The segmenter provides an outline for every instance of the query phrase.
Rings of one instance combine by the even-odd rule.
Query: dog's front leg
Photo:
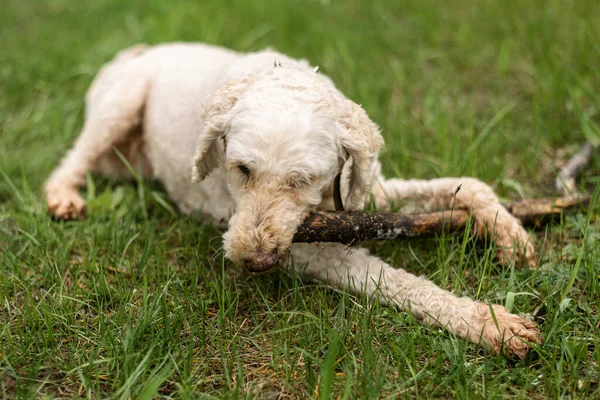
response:
[[[85,202],[78,190],[83,185],[86,173],[94,167],[101,156],[112,151],[113,146],[123,143],[132,129],[140,124],[149,84],[149,68],[136,59],[144,50],[144,46],[136,46],[120,53],[115,60],[105,66],[95,79],[86,96],[86,113],[84,127],[74,146],[63,159],[60,165],[50,176],[44,186],[48,204],[48,212],[53,216],[60,219],[74,219],[82,217],[85,211]]]
[[[367,250],[351,248],[340,244],[309,244],[299,243],[292,245],[291,250],[294,269],[303,276],[324,281],[343,290],[359,295],[364,294],[373,298],[378,298],[383,304],[390,304],[409,311],[417,318],[426,324],[445,327],[450,331],[477,344],[481,344],[496,354],[504,350],[523,358],[529,349],[528,342],[539,343],[540,339],[536,324],[509,313],[505,307],[475,301],[467,297],[460,297],[440,288],[427,279],[413,275],[401,269],[393,268],[378,258],[370,255]]]
[[[469,209],[473,213],[475,230],[481,237],[486,231],[494,235],[498,249],[497,257],[504,264],[508,264],[516,254],[518,259],[522,259],[530,266],[535,266],[537,262],[532,238],[522,226],[519,220],[510,214],[502,205],[490,186],[476,179],[467,177],[457,178],[443,178],[428,180],[404,180],[395,178],[387,179],[380,175],[372,187],[372,193],[379,210],[387,211],[391,202],[403,206],[402,211],[411,212],[418,210],[428,212],[442,209]]]

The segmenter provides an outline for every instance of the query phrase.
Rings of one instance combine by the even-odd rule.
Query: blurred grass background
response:
[[[96,71],[120,49],[139,42],[204,41],[248,52],[269,46],[320,66],[347,96],[364,106],[373,120],[382,126],[387,146],[381,157],[386,175],[426,178],[469,174],[489,183],[506,199],[550,196],[556,170],[589,136],[597,136],[600,100],[600,3],[592,0],[569,1],[461,0],[450,3],[423,0],[148,1],[32,1],[4,0],[0,12],[0,392],[6,397],[149,398],[153,397],[342,398],[450,397],[469,398],[599,398],[599,258],[597,210],[563,219],[536,234],[542,259],[536,271],[497,267],[493,261],[493,245],[473,246],[467,235],[407,243],[367,244],[372,250],[394,264],[428,276],[443,287],[481,299],[504,303],[516,293],[513,311],[529,314],[541,325],[546,341],[526,360],[517,362],[493,356],[440,330],[422,327],[411,316],[281,273],[253,279],[221,258],[219,231],[198,217],[174,216],[159,205],[163,192],[156,186],[117,185],[91,176],[86,194],[91,214],[85,222],[57,223],[47,220],[40,186],[78,134],[83,121],[83,96]],[[591,193],[597,185],[600,165],[597,159],[583,176],[582,188]]]

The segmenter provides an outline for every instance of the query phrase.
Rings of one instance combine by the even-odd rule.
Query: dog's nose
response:
[[[244,264],[246,269],[250,272],[255,273],[261,273],[268,272],[272,270],[277,267],[279,260],[279,256],[276,248],[269,253],[265,254],[260,252],[253,258],[244,260]]]

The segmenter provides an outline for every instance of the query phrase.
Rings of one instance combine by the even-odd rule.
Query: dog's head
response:
[[[225,84],[215,95],[205,115],[204,130],[198,139],[193,171],[193,181],[201,181],[215,168],[222,166],[227,170],[230,190],[236,208],[224,237],[224,247],[228,258],[237,263],[243,262],[250,272],[263,272],[273,269],[287,252],[297,229],[310,210],[315,209],[327,196],[331,197],[332,183],[346,163],[343,190],[343,205],[348,211],[363,208],[373,177],[374,163],[383,141],[378,128],[368,117],[363,109],[339,93],[328,79],[307,71],[283,67]]]

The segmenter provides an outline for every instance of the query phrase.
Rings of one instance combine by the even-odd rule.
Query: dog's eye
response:
[[[250,169],[245,165],[243,164],[239,164],[237,167],[240,172],[247,177],[249,177],[251,173]]]

